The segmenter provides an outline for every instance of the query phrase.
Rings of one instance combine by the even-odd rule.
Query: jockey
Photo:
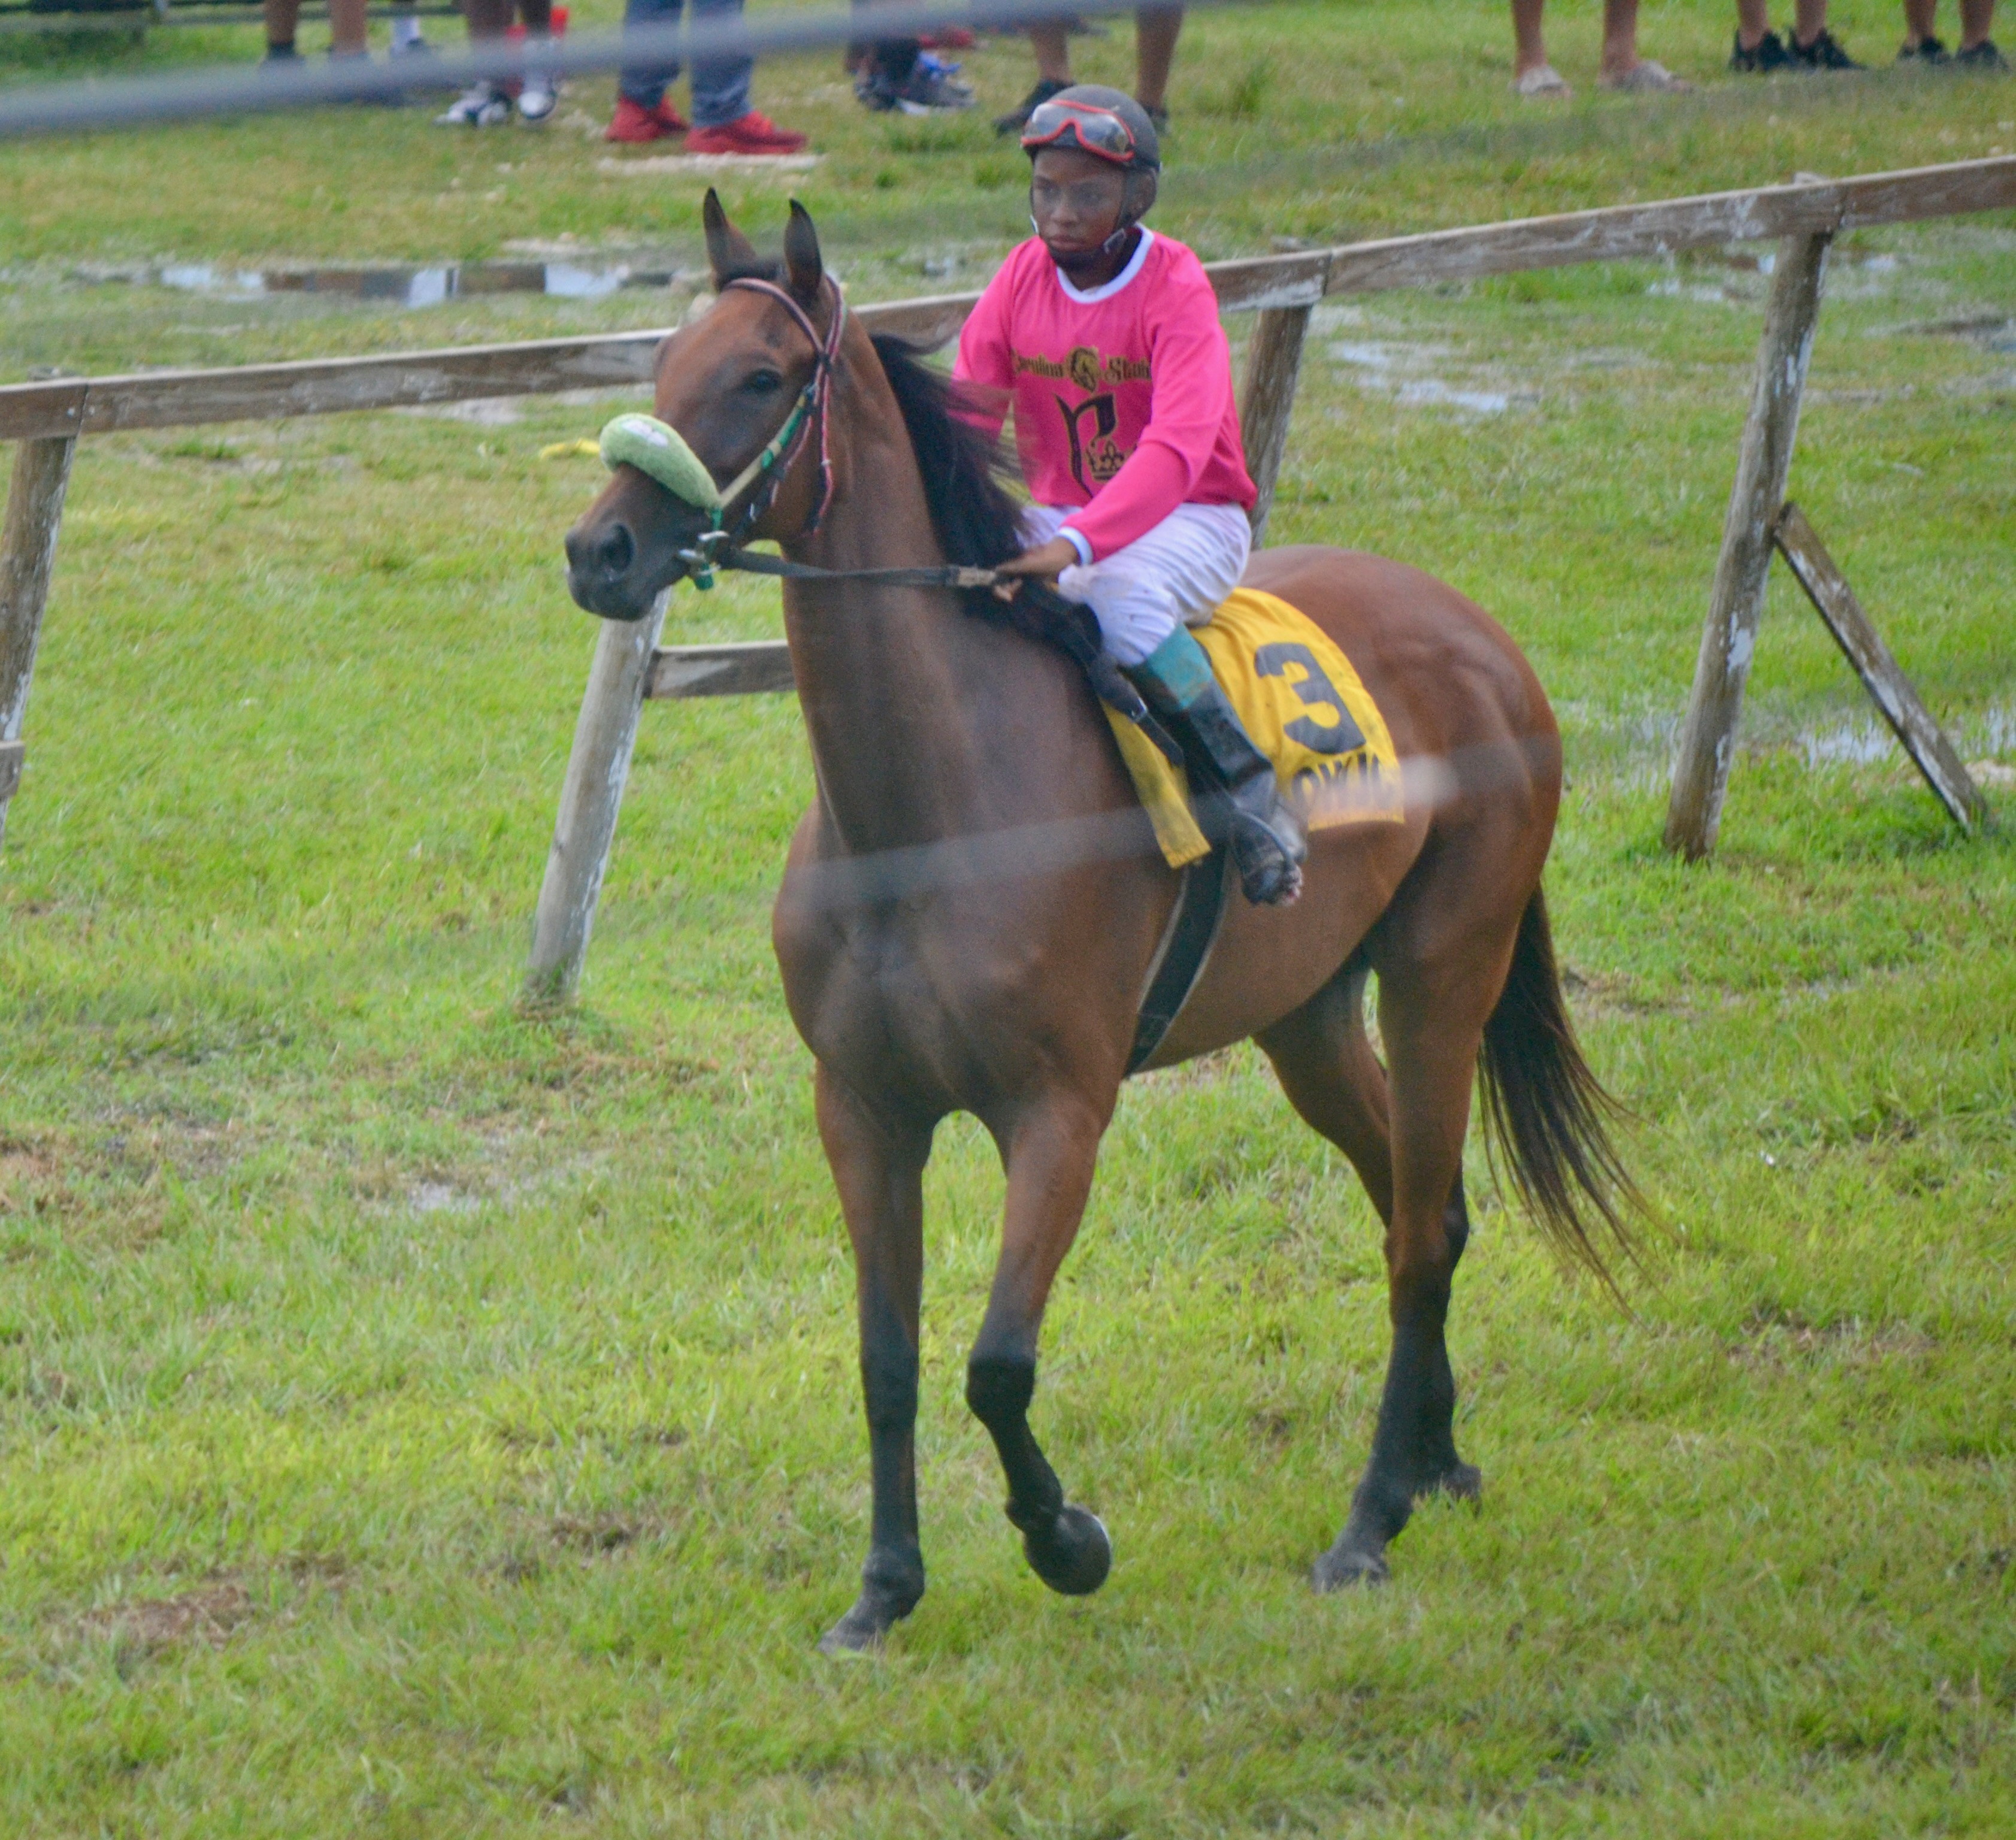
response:
[[[1258,495],[1244,464],[1226,340],[1208,277],[1190,249],[1141,225],[1157,197],[1158,137],[1144,110],[1118,90],[1089,84],[1067,88],[1032,111],[1021,138],[1033,160],[1030,203],[1035,236],[1013,251],[965,323],[954,375],[983,387],[970,413],[999,430],[1012,402],[1020,465],[1034,499],[1024,519],[1025,549],[1000,572],[1054,580],[1063,596],[1090,607],[1110,652],[1182,746],[1193,780],[1222,797],[1231,849],[1249,901],[1283,904],[1298,894],[1305,848],[1299,823],[1279,800],[1274,769],[1248,736],[1187,626],[1204,624],[1241,578],[1251,549],[1248,513]]]

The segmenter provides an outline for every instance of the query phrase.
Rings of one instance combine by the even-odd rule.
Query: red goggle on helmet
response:
[[[1021,146],[1028,151],[1067,144],[1118,166],[1132,166],[1137,157],[1137,144],[1133,129],[1114,110],[1080,101],[1056,97],[1041,104],[1031,113],[1021,138]]]

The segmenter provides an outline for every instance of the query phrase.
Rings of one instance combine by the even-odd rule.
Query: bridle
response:
[[[844,299],[835,286],[835,306],[830,327],[823,337],[808,315],[787,290],[759,277],[739,277],[723,283],[720,292],[735,289],[766,294],[783,306],[808,339],[815,357],[813,372],[782,426],[761,451],[722,492],[708,528],[700,535],[694,549],[679,553],[697,588],[711,589],[715,566],[736,567],[728,558],[771,506],[805,439],[815,423],[819,441],[817,495],[800,536],[808,538],[815,533],[831,502],[833,481],[830,433],[831,389],[848,315]],[[729,506],[755,488],[732,531],[725,522]]]

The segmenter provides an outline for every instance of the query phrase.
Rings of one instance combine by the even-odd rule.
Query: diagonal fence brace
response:
[[[1773,528],[1773,542],[1904,749],[1957,825],[1969,833],[1989,822],[1987,805],[1951,742],[1928,711],[1799,507],[1786,503]]]

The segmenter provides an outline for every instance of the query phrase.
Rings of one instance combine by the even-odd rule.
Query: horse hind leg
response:
[[[1438,1134],[1444,1154],[1420,1161],[1419,1132],[1409,1133],[1407,1215],[1396,1231],[1397,1181],[1393,1140],[1392,1093],[1362,1025],[1366,967],[1355,962],[1301,1010],[1258,1038],[1298,1114],[1350,1159],[1385,1227],[1394,1341],[1371,1461],[1359,1488],[1345,1533],[1316,1565],[1316,1583],[1324,1590],[1352,1582],[1381,1582],[1388,1575],[1384,1548],[1405,1525],[1417,1498],[1437,1490],[1473,1500],[1481,1494],[1481,1473],[1458,1457],[1453,1441],[1454,1384],[1444,1334],[1450,1278],[1470,1235],[1460,1159],[1467,1116],[1467,1084],[1462,1088],[1452,1164],[1444,1176],[1448,1131]],[[1438,1232],[1418,1231],[1419,1199],[1434,1197],[1439,1184]],[[1382,1021],[1390,1014],[1382,985]]]
[[[1112,1562],[1110,1537],[1097,1516],[1067,1501],[1061,1484],[1031,1432],[1027,1417],[1034,1392],[1040,1324],[1052,1282],[1075,1235],[1089,1191],[1104,1120],[1080,1104],[1049,1104],[1017,1119],[1012,1129],[995,1132],[1003,1149],[1008,1177],[1002,1249],[983,1326],[968,1359],[967,1399],[995,1442],[1008,1489],[1006,1516],[1022,1535],[1028,1562],[1045,1583],[1064,1595],[1087,1595],[1103,1585]]]

